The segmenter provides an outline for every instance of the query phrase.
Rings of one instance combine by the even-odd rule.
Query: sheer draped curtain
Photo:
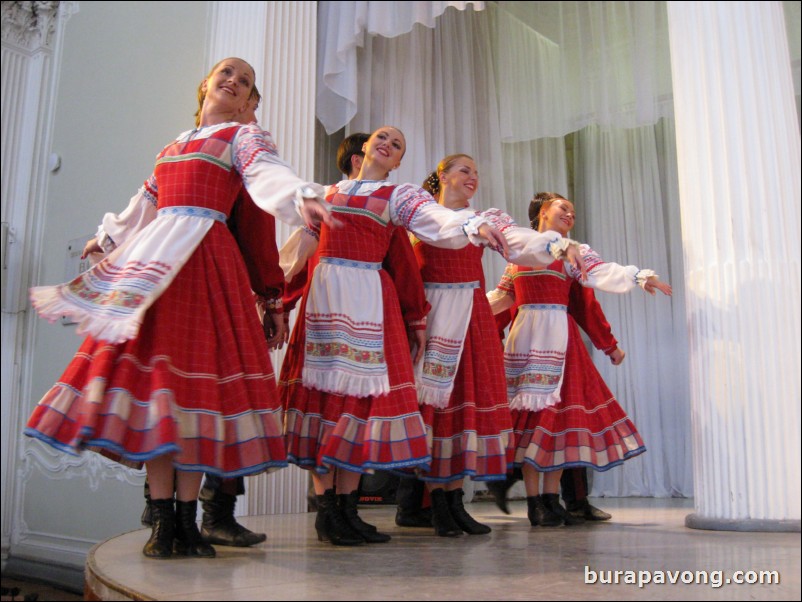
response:
[[[594,358],[606,381],[641,430],[649,452],[611,471],[594,475],[593,494],[616,496],[689,496],[693,494],[686,334],[670,62],[665,2],[319,2],[318,94],[317,109],[322,135],[367,131],[388,123],[404,130],[409,145],[402,166],[393,175],[396,181],[420,183],[444,155],[463,151],[476,159],[482,183],[473,204],[479,208],[500,207],[526,225],[528,202],[534,192],[544,190],[563,192],[575,201],[579,215],[574,237],[589,243],[608,260],[653,268],[674,286],[674,298],[652,298],[638,290],[626,296],[597,295],[628,358],[616,368],[601,354]],[[486,283],[493,288],[503,270],[504,260],[485,253]],[[799,48],[798,2],[786,5],[792,48]],[[799,51],[792,59],[799,98]]]
[[[681,237],[677,204],[676,156],[671,120],[663,120],[654,126],[626,129],[603,129],[597,126],[589,126],[577,132],[574,148],[576,210],[584,215],[587,241],[608,260],[651,268],[674,287],[674,297],[650,296],[637,289],[628,295],[597,294],[620,347],[627,353],[626,361],[616,367],[600,352],[593,350],[594,361],[605,380],[638,427],[649,451],[613,470],[594,475],[594,495],[680,496],[692,493],[690,416],[686,334]]]

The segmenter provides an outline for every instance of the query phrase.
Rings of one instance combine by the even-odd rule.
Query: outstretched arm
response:
[[[490,246],[506,256],[509,251],[508,244],[497,228],[475,212],[471,211],[455,211],[439,205],[428,192],[417,186],[410,184],[396,186],[390,199],[390,218],[393,223],[404,227],[422,241],[437,247],[457,249],[462,248],[469,244]]]
[[[505,256],[511,263],[531,267],[544,267],[556,260],[565,260],[584,277],[585,273],[585,266],[580,252],[578,243],[563,237],[558,233],[553,231],[539,232],[531,229],[518,226],[510,215],[496,208],[484,211],[479,214],[500,232],[508,243],[509,253]]]
[[[656,295],[655,291],[658,290],[667,296],[671,296],[673,292],[672,287],[667,283],[660,280],[658,276],[654,275],[647,278],[645,282],[641,285],[644,290],[651,295]]]
[[[613,262],[607,262],[602,259],[597,252],[586,245],[581,245],[580,250],[587,269],[587,276],[584,280],[576,269],[568,270],[571,276],[581,281],[583,285],[607,292],[622,293],[630,292],[637,284],[652,295],[657,289],[667,295],[671,295],[671,287],[666,283],[662,282],[652,269],[641,269],[633,265],[624,266]]]
[[[277,218],[292,225],[325,223],[335,228],[337,224],[328,213],[327,204],[323,200],[323,187],[318,184],[304,180],[298,177],[289,165],[280,159],[276,146],[269,133],[262,130],[255,124],[243,125],[232,142],[232,158],[233,166],[240,175],[247,190],[257,205]]]

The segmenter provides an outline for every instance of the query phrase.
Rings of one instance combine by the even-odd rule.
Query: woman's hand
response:
[[[314,226],[322,222],[333,229],[341,226],[342,222],[334,218],[326,208],[323,202],[316,198],[304,197],[301,209],[301,214],[307,226]]]
[[[587,280],[587,269],[584,260],[581,255],[578,244],[570,244],[566,250],[564,260],[571,264],[574,268],[580,272],[580,278],[583,282]]]
[[[273,313],[268,311],[265,314],[262,322],[264,335],[270,350],[280,350],[288,340],[288,335],[289,331],[285,322],[284,313]]]
[[[616,347],[614,351],[608,355],[612,364],[616,366],[620,365],[623,361],[626,355],[624,351],[620,347]]]
[[[501,232],[487,223],[480,225],[477,231],[478,235],[485,240],[490,248],[502,254],[505,259],[508,259],[510,252],[507,240]]]
[[[98,243],[97,238],[92,238],[86,243],[84,248],[82,252],[81,259],[85,259],[89,255],[93,253],[102,253],[103,250]]]
[[[410,346],[410,350],[415,352],[413,359],[413,365],[417,365],[423,358],[425,352],[426,340],[426,331],[422,329],[408,329],[408,338]]]
[[[667,296],[671,296],[673,291],[671,286],[667,283],[662,281],[656,276],[650,276],[647,280],[643,287],[646,292],[652,295],[655,295],[657,289]]]

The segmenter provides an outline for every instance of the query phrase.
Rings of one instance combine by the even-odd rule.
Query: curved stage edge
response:
[[[438,538],[431,529],[408,529],[396,527],[394,506],[362,507],[359,515],[393,536],[392,542],[347,548],[319,542],[314,531],[314,513],[244,517],[238,519],[250,529],[267,533],[267,542],[252,548],[216,547],[217,559],[146,559],[140,552],[149,536],[149,528],[128,532],[96,545],[87,556],[85,600],[495,600],[605,600],[716,600],[747,599],[760,600],[800,599],[800,539],[798,533],[766,533],[696,530],[685,527],[685,518],[692,510],[692,499],[604,498],[593,502],[613,514],[613,521],[558,528],[531,527],[526,517],[526,502],[511,502],[512,515],[503,515],[490,501],[465,505],[471,514],[494,529],[490,535]],[[735,571],[778,571],[780,584],[747,585],[700,583],[652,583],[645,585],[605,583],[599,578],[613,571],[666,571],[721,572],[725,578]]]

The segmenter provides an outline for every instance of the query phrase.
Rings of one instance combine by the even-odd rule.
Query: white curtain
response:
[[[346,125],[356,115],[358,87],[361,83],[360,70],[357,65],[357,49],[365,46],[365,37],[375,35],[390,38],[410,32],[417,23],[430,28],[435,26],[436,18],[450,6],[462,10],[471,4],[478,10],[483,10],[485,2],[481,1],[435,1],[431,2],[415,1],[393,2],[343,1],[318,1],[319,34],[318,39],[318,66],[317,93],[318,117],[328,133],[332,134]]]
[[[667,33],[667,15],[664,2],[499,2],[499,84],[503,109],[499,119],[504,141],[534,139],[550,136],[563,136],[590,124],[615,127],[631,127],[654,124],[658,119],[672,115],[670,60]]]
[[[669,298],[659,294],[654,298],[638,289],[627,295],[597,294],[620,346],[628,355],[621,366],[612,366],[605,355],[594,350],[594,360],[604,379],[639,429],[649,451],[614,470],[594,474],[593,495],[629,495],[666,496],[689,495],[692,489],[691,435],[684,294],[673,125],[669,119],[656,125],[632,129],[604,129],[591,125],[577,133],[574,151],[576,209],[584,218],[587,242],[607,260],[652,268],[674,287],[674,296]]]
[[[802,4],[797,0],[785,0],[783,5],[791,63],[798,119],[802,122],[802,108],[800,104],[800,97],[802,90],[802,50],[801,46],[802,12]]]
[[[565,195],[570,195],[568,186],[569,180],[566,150],[566,140],[563,136],[554,138],[543,138],[531,141],[502,144],[502,156],[505,192],[508,199],[507,211],[521,225],[529,225],[528,208],[530,200],[536,192],[547,191]]]

